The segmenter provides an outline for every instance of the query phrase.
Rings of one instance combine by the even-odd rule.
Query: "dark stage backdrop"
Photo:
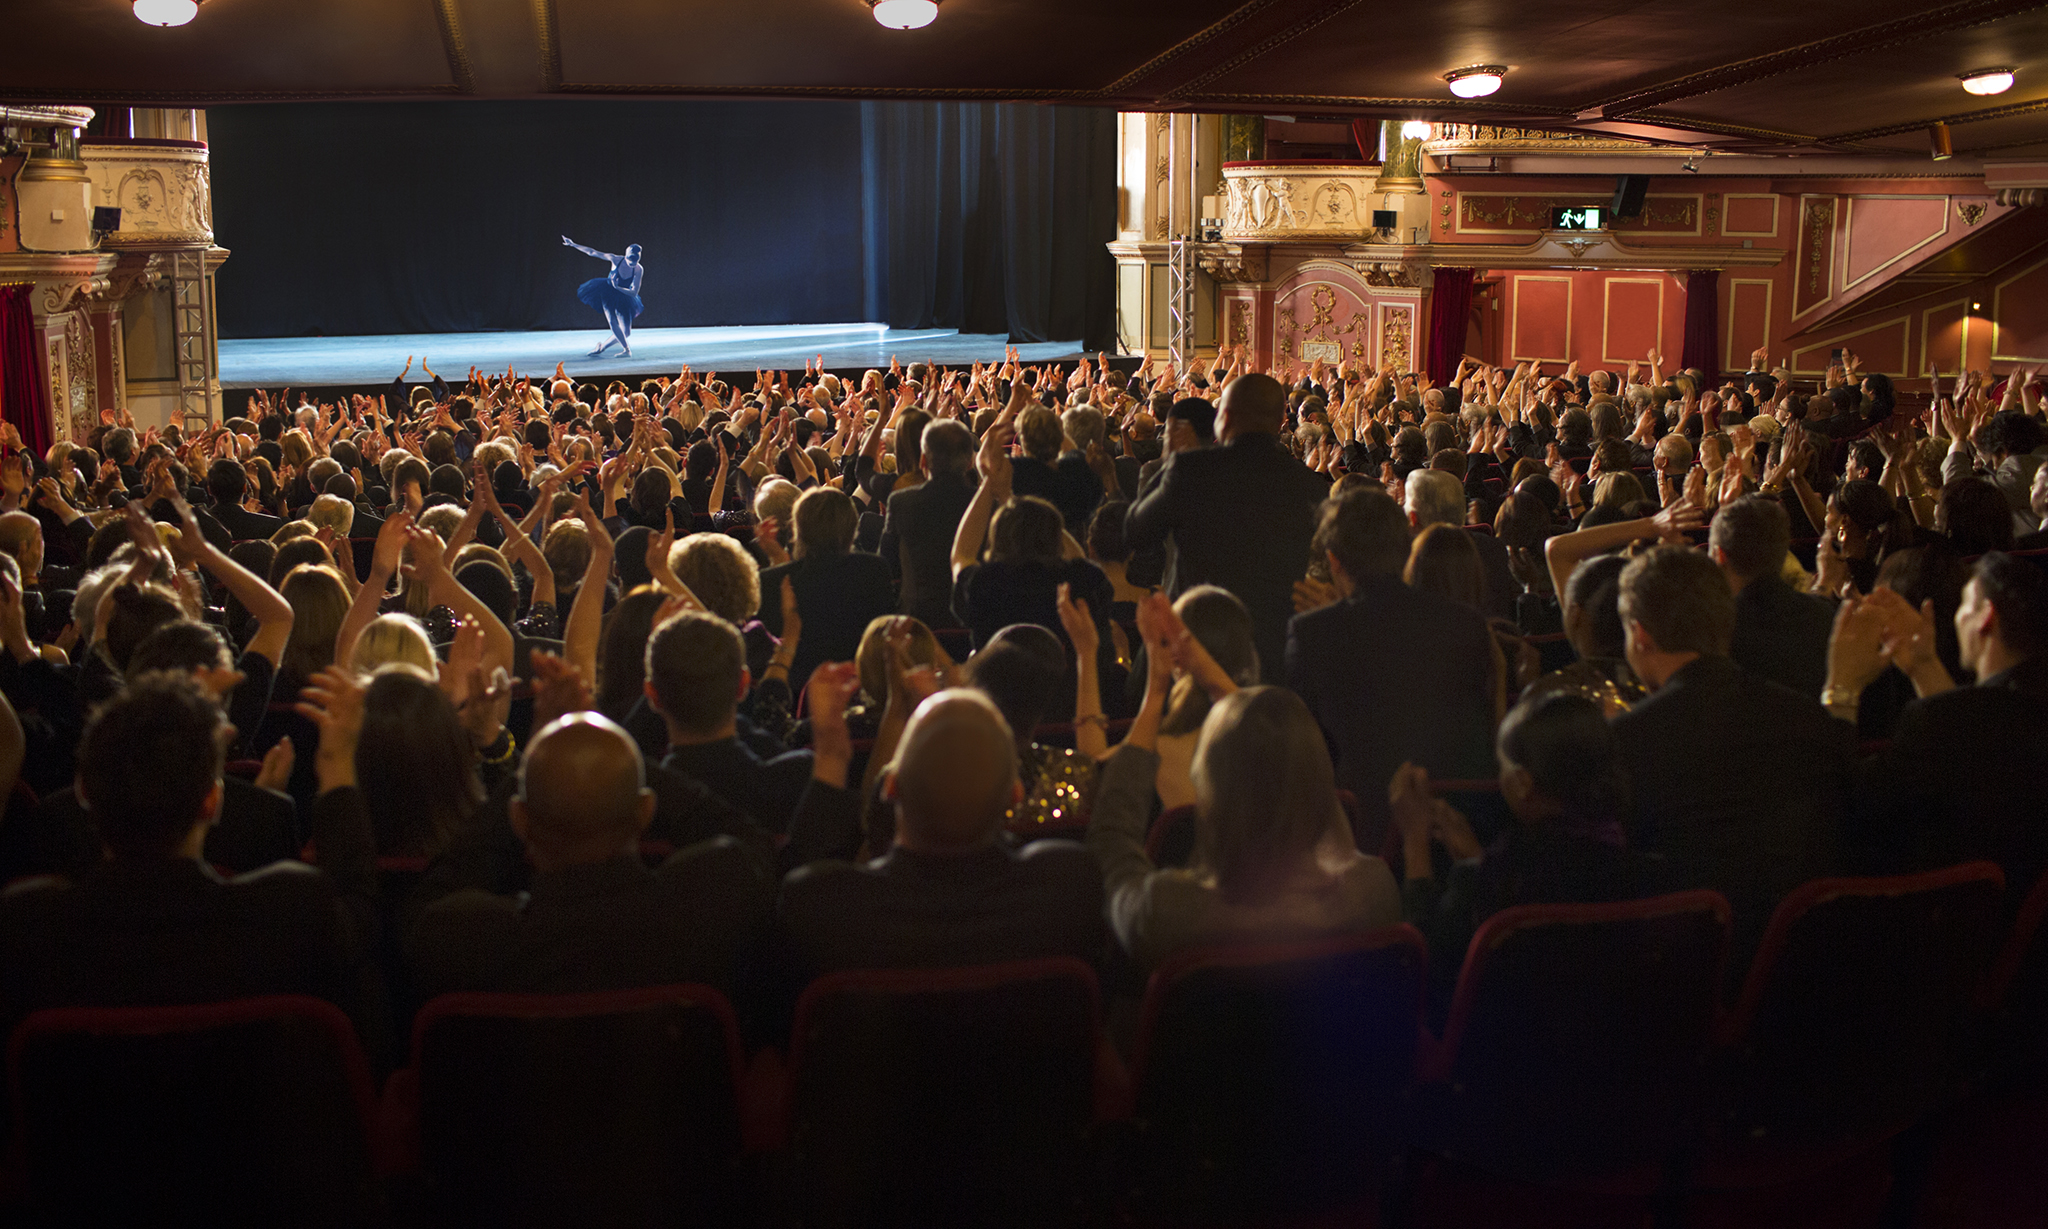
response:
[[[350,103],[225,106],[208,112],[217,236],[234,253],[219,273],[218,323],[225,338],[603,327],[600,315],[575,300],[575,287],[607,266],[560,245],[561,234],[606,252],[642,242],[647,266],[639,327],[875,321],[899,327],[1006,333],[1019,342],[1080,338],[1098,350],[1113,334],[1112,262],[1102,245],[1115,236],[1115,140],[1113,111],[1014,105],[892,102],[577,102]]]

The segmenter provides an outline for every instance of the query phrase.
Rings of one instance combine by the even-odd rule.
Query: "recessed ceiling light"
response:
[[[135,16],[144,23],[162,27],[181,26],[193,20],[197,11],[197,0],[135,0],[132,7]]]
[[[2014,83],[2014,69],[2007,67],[1976,69],[1959,75],[1964,89],[1973,95],[1995,95],[2010,89]]]
[[[1433,127],[1429,122],[1411,120],[1403,123],[1401,133],[1403,139],[1427,139],[1432,135]]]
[[[869,0],[875,20],[886,27],[897,29],[914,29],[929,25],[935,19],[938,7],[936,0]]]
[[[1503,66],[1493,65],[1482,65],[1459,69],[1444,75],[1450,90],[1455,96],[1462,98],[1477,98],[1491,95],[1499,89],[1507,69]]]

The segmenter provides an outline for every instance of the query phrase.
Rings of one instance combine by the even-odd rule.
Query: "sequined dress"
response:
[[[1025,840],[1051,835],[1074,836],[1087,821],[1099,773],[1099,765],[1088,756],[1072,749],[1033,744],[1023,770],[1025,796],[1019,805],[1005,814],[1005,830]]]

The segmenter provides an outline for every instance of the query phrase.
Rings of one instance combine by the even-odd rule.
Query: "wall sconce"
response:
[[[1948,126],[1942,122],[1936,122],[1928,129],[1932,160],[1937,161],[1949,160],[1953,152],[1951,135]]]

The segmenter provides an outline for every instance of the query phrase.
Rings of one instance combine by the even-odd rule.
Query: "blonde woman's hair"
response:
[[[347,538],[352,525],[356,509],[352,503],[336,495],[324,494],[317,496],[304,518],[316,528],[331,528],[337,538]]]
[[[303,518],[287,522],[272,534],[270,541],[275,545],[281,545],[300,537],[310,536],[316,533],[318,527],[311,521]]]
[[[312,460],[313,450],[310,439],[303,429],[295,428],[284,433],[280,440],[281,457],[285,463],[303,471]]]
[[[1313,716],[1300,698],[1284,688],[1264,686],[1243,689],[1216,703],[1204,721],[1190,768],[1195,793],[1198,860],[1226,902],[1257,905],[1273,900],[1295,868],[1312,857],[1319,842],[1346,825],[1327,745]]]
[[[423,625],[411,615],[400,613],[380,615],[364,628],[352,652],[349,668],[360,673],[370,673],[384,666],[399,663],[424,671],[431,677],[435,676],[437,659],[430,639]]]
[[[749,553],[733,538],[723,533],[696,533],[673,544],[669,557],[671,568],[686,587],[700,599],[711,613],[742,627],[760,610],[762,596],[758,569]]]
[[[302,681],[334,662],[335,644],[351,602],[340,574],[333,567],[319,564],[303,564],[291,569],[278,588],[292,608],[294,617],[291,633],[277,666],[279,677]]]
[[[461,548],[456,554],[450,565],[451,573],[459,574],[464,567],[477,562],[487,562],[503,574],[507,581],[516,587],[517,581],[510,564],[501,551],[487,544],[472,542]]]

